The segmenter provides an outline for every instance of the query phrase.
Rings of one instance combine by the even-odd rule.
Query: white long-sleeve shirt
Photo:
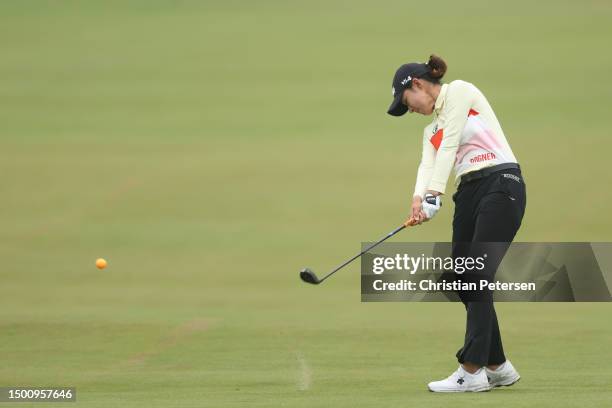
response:
[[[471,83],[461,80],[455,80],[447,84],[443,84],[435,103],[433,122],[424,128],[422,157],[418,170],[414,194],[423,197],[427,189],[444,193],[450,172],[454,166],[455,184],[459,182],[461,176],[466,173],[502,163],[518,163],[509,145],[493,110],[485,97],[479,89]]]

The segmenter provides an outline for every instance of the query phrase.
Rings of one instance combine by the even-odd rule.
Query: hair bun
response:
[[[447,70],[447,65],[445,61],[440,57],[433,54],[429,57],[429,61],[425,64],[430,68],[430,77],[437,79],[441,79],[445,74]]]

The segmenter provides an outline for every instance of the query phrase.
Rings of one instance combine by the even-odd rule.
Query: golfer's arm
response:
[[[432,176],[435,160],[435,150],[433,146],[424,134],[423,141],[422,157],[418,168],[417,175],[413,197],[416,196],[423,198],[428,185]]]
[[[462,85],[454,89],[449,89],[449,94],[445,103],[447,104],[443,110],[439,119],[439,128],[443,129],[443,135],[442,140],[436,155],[431,177],[426,190],[443,194],[451,171],[454,165],[456,159],[456,155],[460,142],[461,134],[466,124],[469,111],[474,101],[473,90]]]

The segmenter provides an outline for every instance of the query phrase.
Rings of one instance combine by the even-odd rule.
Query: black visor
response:
[[[417,63],[411,63],[409,64],[405,64],[399,67],[394,76],[392,86],[393,100],[387,111],[388,114],[395,116],[401,116],[407,112],[408,108],[402,101],[402,97],[405,89],[411,88],[413,78],[419,78],[430,71],[427,64]]]
[[[408,111],[408,107],[402,102],[402,98],[404,90],[403,88],[398,91],[394,91],[395,93],[394,99],[388,109],[387,113],[394,116],[401,116]]]

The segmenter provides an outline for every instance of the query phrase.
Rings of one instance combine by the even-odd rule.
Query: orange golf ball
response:
[[[103,269],[107,266],[107,262],[106,260],[102,258],[98,258],[95,263],[97,268],[99,269]]]

